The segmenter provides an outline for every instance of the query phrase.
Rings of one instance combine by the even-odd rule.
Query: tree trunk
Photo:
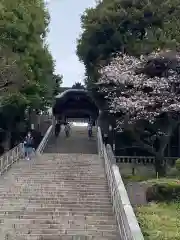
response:
[[[166,165],[164,160],[164,156],[162,155],[156,155],[155,158],[155,167],[156,175],[162,177],[164,177],[166,174]]]

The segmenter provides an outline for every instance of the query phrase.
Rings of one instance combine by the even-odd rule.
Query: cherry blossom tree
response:
[[[101,92],[105,93],[105,98],[107,99],[110,113],[118,114],[122,116],[117,119],[117,130],[122,131],[127,130],[132,132],[134,138],[142,147],[155,156],[155,164],[156,172],[162,175],[165,173],[164,153],[172,135],[180,122],[179,114],[180,112],[180,55],[178,53],[167,50],[155,52],[148,56],[141,56],[140,59],[123,54],[119,54],[113,58],[109,65],[103,67],[100,71],[101,76],[99,82]]]

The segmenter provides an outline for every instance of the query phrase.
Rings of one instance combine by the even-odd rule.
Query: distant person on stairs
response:
[[[91,138],[92,136],[92,123],[90,121],[88,124],[88,137]]]
[[[34,140],[30,131],[29,131],[26,137],[25,138],[24,144],[25,152],[25,156],[27,160],[30,160],[34,151]]]
[[[56,121],[55,130],[55,136],[58,137],[61,131],[61,121],[59,120]]]
[[[70,124],[67,122],[65,122],[64,127],[64,129],[66,137],[69,137],[71,128],[70,129]]]
[[[103,135],[103,141],[105,145],[105,147],[108,143],[108,135],[109,134],[105,133]]]

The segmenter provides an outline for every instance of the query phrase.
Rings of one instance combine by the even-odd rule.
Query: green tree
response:
[[[24,76],[22,71],[19,67],[17,63],[18,61],[18,55],[13,53],[13,52],[6,48],[1,48],[0,51],[0,94],[2,95],[6,95],[7,92],[12,91],[18,91],[23,87],[25,76]]]
[[[114,58],[112,58],[111,64],[102,68],[99,89],[101,91],[105,94],[108,104],[108,110],[116,116],[116,128],[118,132],[126,132],[137,145],[155,157],[155,171],[161,175],[165,175],[166,169],[166,163],[164,159],[166,149],[172,137],[179,126],[180,122],[179,116],[180,110],[180,90],[180,77],[179,67],[180,69],[179,54],[172,51],[162,51],[153,53],[149,57],[144,56],[140,59],[124,54],[120,54]]]
[[[61,94],[61,87],[60,87],[62,83],[62,80],[63,76],[62,75],[54,74],[53,78],[54,86],[55,84],[54,89],[54,94],[53,92],[54,96],[55,96],[59,94],[60,92]]]
[[[171,1],[167,0],[102,0],[97,5],[95,8],[86,9],[81,19],[83,32],[78,41],[77,46],[77,54],[86,67],[87,78],[88,84],[92,83],[99,78],[98,71],[99,67],[108,63],[109,57],[116,53],[121,51],[130,55],[139,56],[142,54],[147,54],[158,48],[171,47],[179,47],[180,39],[180,2],[176,0]]]
[[[75,82],[72,87],[72,89],[85,89],[84,85],[79,82]]]
[[[6,121],[6,127],[10,132],[13,125],[21,119],[23,118],[26,110],[28,110],[30,115],[32,111],[42,110],[52,103],[56,87],[56,81],[54,77],[54,62],[48,48],[46,41],[46,35],[50,18],[44,2],[43,0],[21,0],[17,1],[9,0],[1,0],[0,7],[0,26],[1,24],[0,33],[1,36],[0,41],[1,46],[0,53],[0,96],[1,112],[5,119],[11,120],[10,122]]]
[[[46,33],[49,22],[49,15],[47,11],[43,0],[33,0],[27,1],[23,0],[17,1],[7,0],[5,1],[1,1],[2,6],[0,9],[1,16],[0,19],[2,27],[1,26],[0,32],[1,36],[0,43],[10,49],[19,56],[18,64],[21,68],[24,73],[26,78],[24,84],[24,89],[29,89],[29,85],[31,84],[34,86],[40,86],[37,88],[42,90],[39,92],[37,100],[49,98],[52,94],[53,82],[52,83],[53,77],[54,65],[52,57],[45,42]],[[30,101],[32,98],[32,91],[30,94]],[[28,90],[24,90],[27,95]]]

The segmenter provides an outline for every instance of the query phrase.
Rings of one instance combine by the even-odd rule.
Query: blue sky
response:
[[[96,0],[48,0],[48,8],[50,13],[51,19],[49,30],[48,38],[47,40],[49,44],[50,50],[56,62],[56,73],[63,75],[63,86],[71,87],[74,82],[79,82],[79,81],[83,82],[84,76],[84,66],[79,62],[75,52],[76,50],[76,40],[81,32],[80,23],[80,17],[86,8],[94,6]]]

